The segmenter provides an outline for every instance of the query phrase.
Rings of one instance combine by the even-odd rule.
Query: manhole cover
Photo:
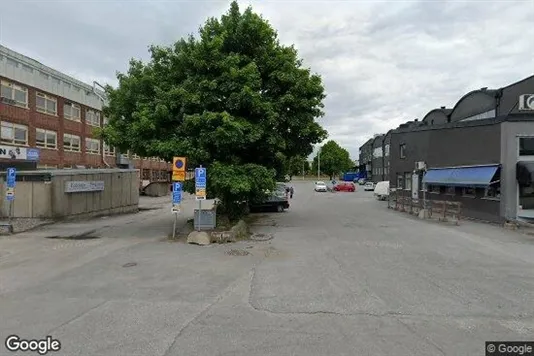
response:
[[[133,262],[129,262],[131,263],[127,263],[122,266],[123,267],[127,268],[128,267],[132,267],[137,265],[137,263]]]
[[[256,233],[251,236],[250,239],[256,241],[267,241],[272,239],[275,237],[271,234]]]
[[[251,254],[248,251],[244,250],[237,249],[227,250],[226,253],[227,255],[236,256],[245,256]]]

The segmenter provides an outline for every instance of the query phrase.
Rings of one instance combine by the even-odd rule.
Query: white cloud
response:
[[[528,1],[320,1],[256,0],[239,2],[243,8],[249,4],[277,29],[282,43],[295,44],[306,66],[322,75],[328,95],[325,104],[326,116],[319,121],[330,131],[330,139],[336,140],[357,158],[358,147],[375,133],[384,133],[405,121],[422,117],[431,109],[442,106],[452,107],[460,97],[471,90],[482,87],[496,88],[507,85],[532,74],[534,66],[534,25],[534,2]],[[31,56],[50,66],[90,83],[94,80],[101,82],[114,81],[115,70],[125,71],[130,57],[147,58],[147,44],[168,44],[198,29],[208,16],[218,16],[228,8],[229,1],[104,1],[13,1],[3,6],[0,16],[0,43]],[[23,27],[17,22],[18,18],[25,18],[27,22]]]

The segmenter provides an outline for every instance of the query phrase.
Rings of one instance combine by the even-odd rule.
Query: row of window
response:
[[[387,176],[389,173],[389,168],[387,167],[379,167],[377,168],[373,168],[372,173],[374,175],[383,175]]]
[[[462,187],[455,187],[435,185],[428,185],[427,192],[432,193],[438,194],[457,195],[461,195],[467,197],[475,197],[478,195],[476,193],[477,189],[484,189],[484,198],[500,198],[500,183],[495,183],[486,188]],[[401,189],[411,191],[412,189],[412,173],[410,172],[403,173],[405,174],[399,173],[397,175],[397,189]],[[424,188],[421,183],[420,188],[423,192]]]
[[[3,80],[0,83],[0,95],[2,99],[2,102],[21,107],[28,108],[28,89],[19,85]],[[57,98],[37,91],[36,96],[36,111],[46,114],[56,116],[58,115]],[[63,108],[63,115],[65,119],[81,122],[81,106],[78,104],[69,102],[65,102]],[[100,112],[90,109],[86,109],[85,122],[90,125],[100,127],[101,123]]]
[[[28,126],[2,121],[0,129],[0,141],[5,144],[24,145],[28,145]],[[41,148],[56,149],[58,145],[57,132],[52,130],[36,128],[36,146]],[[63,136],[63,149],[66,151],[77,152],[81,152],[81,140],[80,136],[66,133]],[[100,153],[100,140],[89,138],[85,138],[86,148],[86,152],[98,154]],[[115,149],[104,144],[104,152],[109,155],[115,155]]]

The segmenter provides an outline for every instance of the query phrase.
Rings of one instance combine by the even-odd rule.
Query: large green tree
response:
[[[127,73],[118,73],[118,88],[107,87],[109,105],[104,111],[110,122],[101,132],[102,138],[122,151],[128,150],[143,156],[156,156],[169,160],[174,156],[187,156],[189,168],[202,165],[208,169],[208,196],[221,198],[224,206],[234,212],[238,209],[234,203],[238,201],[261,199],[261,191],[273,188],[275,179],[283,169],[283,162],[287,157],[306,156],[312,152],[314,144],[326,139],[326,132],[315,120],[321,116],[325,96],[321,78],[303,66],[294,47],[281,45],[274,30],[268,22],[248,8],[242,13],[234,0],[228,12],[219,19],[210,17],[200,29],[198,37],[191,36],[181,39],[170,47],[150,46],[151,60],[146,63],[132,59]],[[191,191],[193,185],[189,182],[184,186]]]
[[[348,151],[340,146],[337,142],[330,140],[320,148],[320,172],[328,175],[331,179],[335,176],[343,172],[349,171],[354,166],[354,162],[350,159],[350,155]],[[312,170],[316,172],[318,168],[318,154],[314,158],[312,166]]]

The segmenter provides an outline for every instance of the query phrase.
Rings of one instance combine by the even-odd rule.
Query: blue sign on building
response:
[[[39,149],[35,148],[27,148],[26,153],[26,159],[32,161],[39,161],[40,152]]]
[[[201,168],[195,168],[195,184],[196,188],[206,188],[207,181],[206,174],[206,168],[199,167]]]
[[[173,198],[172,203],[175,204],[180,204],[182,199],[182,184],[179,182],[174,182],[173,185]]]

